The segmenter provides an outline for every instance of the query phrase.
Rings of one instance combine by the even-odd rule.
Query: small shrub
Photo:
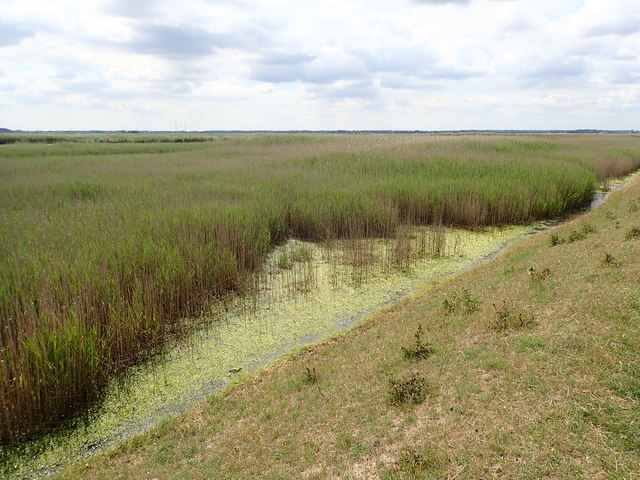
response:
[[[550,245],[553,246],[554,246],[566,243],[566,240],[558,235],[559,234],[551,234],[550,239]]]
[[[382,478],[389,478],[418,479],[441,478],[446,464],[446,457],[441,453],[431,447],[419,448],[412,446],[402,450],[392,469]]]
[[[592,224],[584,223],[579,230],[574,230],[570,233],[566,239],[557,234],[551,234],[550,241],[550,245],[554,246],[566,243],[571,243],[582,240],[586,239],[589,234],[596,232],[596,228]]]
[[[409,377],[397,379],[392,377],[389,381],[389,399],[391,404],[396,406],[410,402],[416,404],[422,403],[425,399],[428,385],[426,379],[414,372]]]
[[[304,382],[305,383],[310,385],[317,384],[318,382],[318,376],[315,365],[314,367],[306,367],[303,378]]]
[[[640,237],[640,228],[638,228],[634,227],[626,232],[625,237],[626,240],[630,240],[635,238]]]
[[[535,267],[531,267],[528,271],[532,284],[539,284],[548,278],[551,274],[551,270],[547,267],[540,271],[536,271]]]
[[[575,230],[571,232],[567,238],[567,242],[570,243],[586,239],[587,235],[585,233],[576,231]]]
[[[481,303],[479,299],[473,297],[466,288],[463,288],[459,291],[453,292],[451,300],[445,298],[443,305],[444,314],[448,315],[459,312],[467,314],[475,312],[479,310]]]
[[[589,234],[596,232],[596,228],[592,224],[584,223],[581,227],[579,231],[574,229],[569,235],[566,240],[567,243],[571,243],[582,240],[586,239]],[[564,243],[563,239],[560,243]]]
[[[464,313],[470,313],[478,311],[480,307],[480,301],[476,298],[472,297],[470,293],[466,289],[462,288],[461,301],[462,309]]]
[[[631,201],[629,204],[629,212],[633,213],[639,211],[640,209],[640,207],[636,201]]]
[[[494,319],[490,320],[489,327],[492,331],[501,332],[508,330],[517,330],[531,327],[536,323],[533,315],[520,311],[515,307],[505,302],[504,300],[500,306],[493,305],[495,312]]]
[[[413,345],[409,347],[401,347],[403,352],[404,358],[410,360],[420,360],[428,358],[434,351],[434,347],[429,343],[422,340],[423,329],[421,325],[419,325],[415,334],[414,337],[415,340]]]

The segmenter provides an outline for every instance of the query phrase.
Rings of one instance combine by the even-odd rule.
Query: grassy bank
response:
[[[310,135],[216,135],[178,142],[179,135],[162,138],[131,135],[112,137],[69,136],[58,142],[46,137],[29,137],[25,142],[7,143],[0,148],[0,299],[2,360],[0,364],[0,437],[5,443],[61,421],[95,397],[107,380],[159,348],[186,324],[181,319],[196,316],[225,293],[247,291],[251,274],[262,264],[271,247],[289,237],[317,240],[370,236],[391,237],[402,224],[443,224],[470,227],[519,223],[554,217],[589,201],[601,179],[640,167],[638,136],[552,136]]]
[[[638,180],[616,193],[600,208],[550,231],[526,239],[493,260],[448,282],[429,285],[414,297],[376,314],[351,332],[305,350],[187,412],[183,416],[129,442],[112,453],[96,457],[62,474],[63,479],[134,478],[190,479],[215,478],[296,479],[300,478],[463,479],[492,478],[633,479],[640,470],[640,367],[637,354],[640,349],[640,259],[637,254],[640,243],[640,184]]]

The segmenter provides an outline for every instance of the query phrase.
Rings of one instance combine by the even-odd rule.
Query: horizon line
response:
[[[336,133],[386,133],[395,134],[430,133],[640,133],[639,129],[604,129],[590,128],[568,129],[457,129],[435,130],[407,129],[286,129],[280,130],[258,129],[220,129],[198,130],[159,130],[127,129],[105,130],[98,129],[80,130],[14,130],[6,128],[0,128],[0,134],[5,133],[78,133],[133,134],[155,133],[166,134],[201,134],[224,133]]]

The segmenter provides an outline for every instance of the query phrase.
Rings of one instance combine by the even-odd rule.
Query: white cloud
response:
[[[637,128],[640,43],[640,23],[635,0],[401,0],[394,3],[381,0],[326,0],[312,4],[290,0],[145,0],[56,1],[24,0],[4,5],[0,31],[0,84],[2,111],[0,127],[31,129],[172,129],[173,123],[187,121],[191,129],[347,129],[580,128]]]

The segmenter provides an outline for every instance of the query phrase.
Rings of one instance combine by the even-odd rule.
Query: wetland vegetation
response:
[[[376,479],[387,480],[442,479],[475,480],[479,478],[512,479],[634,479],[640,469],[640,330],[640,299],[638,237],[627,238],[627,232],[638,227],[636,206],[640,199],[640,179],[611,194],[599,208],[516,242],[499,256],[463,273],[423,284],[412,296],[376,312],[348,332],[298,351],[217,395],[213,395],[179,416],[127,441],[115,449],[78,463],[54,478],[87,480],[140,478],[193,479]],[[568,238],[573,231],[582,232],[590,230],[584,239],[551,246],[550,235]]]
[[[577,135],[244,135],[154,136],[133,134],[113,136],[70,135],[61,140],[23,138],[0,143],[0,283],[0,439],[7,444],[59,423],[95,398],[111,378],[160,350],[170,337],[191,329],[189,318],[197,318],[231,294],[251,294],[259,271],[274,247],[290,238],[328,242],[366,238],[394,238],[407,225],[455,226],[469,228],[525,223],[559,216],[590,201],[601,182],[640,168],[640,139],[636,136]],[[367,252],[360,247],[350,252],[360,262]],[[407,258],[398,247],[398,263]],[[428,248],[438,249],[436,235]]]

